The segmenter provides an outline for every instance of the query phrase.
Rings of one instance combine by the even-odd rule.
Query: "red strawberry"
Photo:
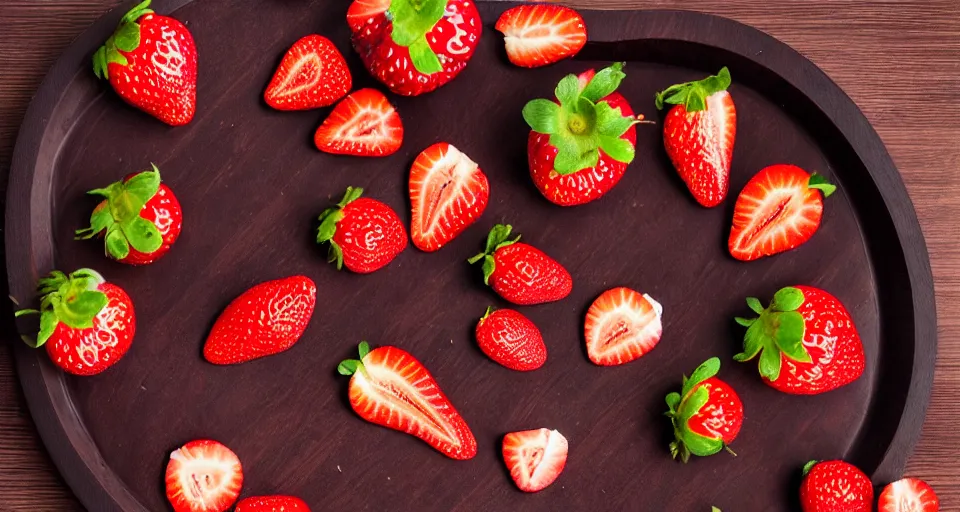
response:
[[[412,165],[409,182],[409,189],[412,208],[411,235],[414,245],[421,250],[428,252],[436,251],[452,240],[480,218],[487,206],[490,193],[488,179],[475,162],[449,143],[437,143],[420,153]]]
[[[622,63],[615,64],[599,72],[589,71],[579,76],[569,75],[561,80],[556,90],[556,100],[537,99],[530,102],[523,108],[523,117],[532,129],[528,141],[528,161],[531,175],[536,186],[549,201],[562,206],[575,206],[596,200],[611,190],[622,178],[629,163],[633,161],[635,154],[636,130],[634,125],[639,122],[625,98],[615,91],[625,77]]]
[[[265,496],[261,497],[252,497],[241,500],[236,507],[235,512],[310,512],[308,505],[302,500],[296,497],[284,496]]]
[[[729,242],[730,253],[738,260],[749,261],[793,249],[810,239],[820,225],[823,209],[822,197],[828,197],[837,189],[818,174],[810,175],[800,168],[792,165],[773,165],[762,170],[747,183],[736,202]]]
[[[93,56],[94,72],[98,78],[108,79],[114,89],[126,102],[172,126],[185,125],[191,121],[195,112],[197,73],[197,53],[192,35],[184,25],[173,18],[156,14],[148,8],[151,0],[146,0],[133,8],[124,16],[115,32]]]
[[[226,512],[238,498],[243,482],[243,475],[241,463],[235,453],[221,443],[210,440],[195,440],[172,452],[166,470],[165,481],[167,498],[175,512]]]
[[[843,461],[829,461],[823,462],[811,461],[804,468],[804,478],[800,490],[800,499],[803,512],[872,512],[873,488],[870,479],[856,467]]]
[[[387,265],[407,247],[407,235],[402,223],[394,210],[384,203],[368,198],[360,198],[363,188],[348,187],[343,199],[336,207],[328,209],[322,213],[319,219],[321,223],[318,230],[317,243],[329,243],[329,262],[335,262],[339,271],[345,263],[349,270],[358,273],[371,273]]]
[[[561,300],[570,294],[573,285],[571,275],[562,265],[539,250],[525,243],[518,243],[519,237],[508,240],[513,226],[498,224],[493,227],[488,236],[484,252],[469,259],[469,263],[473,264],[483,260],[482,266],[485,284],[489,285],[503,298],[517,305],[533,305]]]
[[[619,287],[606,291],[596,299],[587,312],[584,329],[588,356],[595,365],[609,366],[623,364],[639,358],[654,348],[658,343],[662,334],[662,306],[648,295],[623,287]]]
[[[31,314],[40,314],[40,326],[35,342],[24,336],[23,340],[36,349],[45,344],[48,355],[53,363],[68,373],[81,376],[97,375],[117,363],[126,353],[130,347],[136,330],[136,318],[132,301],[122,288],[106,282],[100,274],[90,269],[79,269],[68,275],[56,270],[38,282],[38,292],[41,296],[41,310],[24,309],[16,312],[15,317]]]
[[[478,44],[482,29],[482,20],[472,0],[394,0],[390,1],[358,0],[348,9],[348,21],[353,33],[353,45],[370,73],[396,94],[414,96],[433,91],[451,81],[466,67]]]
[[[504,34],[507,54],[510,61],[517,66],[531,68],[551,64],[576,55],[587,42],[587,33],[584,21],[580,14],[572,9],[558,5],[528,4],[515,7],[504,12],[494,28]]]
[[[664,143],[668,156],[698,203],[706,207],[716,206],[724,200],[728,192],[732,158],[736,132],[736,109],[731,95],[727,91],[732,79],[728,70],[725,66],[718,74],[699,81],[674,85],[656,95],[656,107],[662,109],[665,103],[675,105],[668,113],[664,122]]]
[[[134,265],[146,265],[154,262],[167,253],[180,234],[182,226],[182,209],[171,189],[161,182],[159,171],[154,165],[152,170],[129,175],[123,181],[113,183],[105,188],[93,190],[87,193],[106,197],[94,210],[90,220],[90,227],[76,231],[77,239],[89,239],[97,236],[104,237],[107,256],[123,263]]]
[[[331,105],[348,93],[352,86],[352,78],[344,57],[330,40],[320,35],[312,34],[299,39],[286,53],[265,92],[264,97],[266,103],[274,109],[286,111],[314,109]]]
[[[547,352],[541,333],[534,323],[517,311],[506,309],[495,310],[489,308],[476,326],[476,338],[479,346],[486,355],[496,362],[507,368],[520,371],[530,371],[541,367],[547,359]]]
[[[689,378],[684,377],[681,393],[671,392],[666,398],[669,409],[666,414],[672,421],[676,440],[670,443],[670,452],[674,459],[679,458],[686,464],[691,455],[704,456],[714,455],[726,447],[735,440],[741,428],[744,417],[743,405],[736,392],[726,383],[715,377],[720,368],[720,360],[715,357],[708,360],[697,368]]]
[[[437,383],[423,365],[410,354],[396,347],[380,347],[372,351],[366,341],[359,344],[360,360],[345,360],[338,367],[339,374],[352,376],[349,385],[349,400],[354,411],[366,421],[416,436],[451,459],[465,460],[473,458],[477,452],[476,441],[469,427],[443,393]]]
[[[314,140],[317,148],[326,153],[370,157],[381,157],[391,155],[401,148],[403,137],[403,126],[399,115],[383,94],[374,89],[362,89],[351,94],[338,104],[316,132]]]
[[[767,384],[785,393],[805,395],[824,393],[853,382],[861,376],[865,367],[865,357],[862,343],[850,315],[839,300],[825,291],[807,286],[781,288],[775,295],[769,307],[765,310],[756,298],[748,298],[747,303],[760,317],[755,319],[735,318],[738,323],[748,328],[744,340],[744,351],[733,358],[738,361],[749,361],[759,355],[759,371]]]
[[[938,512],[940,508],[939,499],[931,487],[924,481],[912,478],[905,478],[886,486],[880,494],[878,512]]]
[[[504,436],[502,451],[504,460],[516,485],[524,492],[537,492],[552,484],[558,477],[564,468],[568,453],[568,443],[564,436],[556,430],[540,429],[508,433]]]
[[[217,319],[205,343],[204,356],[208,362],[220,365],[241,363],[282,352],[292,347],[301,337],[313,313],[316,301],[316,286],[312,280],[304,276],[295,276],[266,282],[253,287],[232,301]]]

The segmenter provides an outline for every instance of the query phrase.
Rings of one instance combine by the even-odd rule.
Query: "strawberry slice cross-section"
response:
[[[224,512],[231,507],[239,495],[243,482],[242,466],[239,459],[234,452],[219,442],[210,440],[197,440],[189,443],[171,453],[165,476],[166,495],[175,512]]]
[[[508,58],[514,65],[530,68],[548,65],[577,54],[587,42],[587,31],[583,18],[575,10],[558,5],[528,4],[515,7],[504,12],[495,26],[496,30],[503,33]]]
[[[457,236],[480,218],[488,204],[490,191],[487,178],[476,163],[452,145],[442,142],[425,149],[414,161],[410,174],[409,189],[412,208],[411,235],[414,245],[425,252],[432,252],[438,250]]]
[[[588,311],[585,322],[585,336],[588,356],[593,363],[603,366],[610,366],[622,364],[635,360],[653,349],[658,343],[662,334],[662,306],[648,295],[623,287],[619,287],[607,291],[597,298]]]
[[[904,478],[886,486],[880,494],[878,508],[878,512],[938,512],[940,508],[940,500],[930,485],[923,481],[915,478]]]
[[[568,453],[568,440],[556,430],[541,428],[532,430],[508,433],[504,436],[502,448],[503,457],[512,477],[519,489],[525,492],[537,492],[552,484],[559,476],[565,466]]]
[[[420,362],[407,352],[396,347],[387,346],[371,350],[365,341],[359,345],[360,358],[344,360],[338,367],[339,374],[351,376],[349,387],[349,400],[354,411],[366,421],[418,437],[448,457],[459,460],[473,459],[477,452],[476,440],[469,427],[444,394],[432,376]]]
[[[284,111],[312,109],[331,105],[344,96],[352,88],[352,77],[342,54],[330,40],[322,36],[314,34],[303,37],[295,43],[284,56],[264,94],[264,99],[268,105],[275,109]]]
[[[370,157],[382,157],[391,155],[401,148],[403,137],[403,126],[399,115],[393,106],[382,93],[374,89],[361,89],[351,94],[341,101],[317,130],[314,139],[317,148],[326,153]]]

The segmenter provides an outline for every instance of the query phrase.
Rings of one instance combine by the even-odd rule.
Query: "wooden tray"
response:
[[[89,56],[111,32],[125,9],[111,12],[86,31],[57,62],[34,99],[22,128],[11,172],[6,225],[7,262],[12,297],[29,304],[37,277],[53,268],[94,267],[129,291],[136,304],[139,332],[126,359],[99,377],[73,379],[56,370],[41,350],[17,349],[19,374],[40,434],[67,482],[90,511],[167,511],[161,479],[169,451],[196,437],[216,438],[236,450],[245,467],[244,495],[279,492],[300,495],[317,510],[709,510],[791,510],[801,467],[812,458],[844,458],[862,467],[878,484],[897,478],[919,434],[931,386],[936,348],[936,323],[931,272],[918,222],[899,175],[876,133],[851,100],[813,64],[772,37],[733,21],[691,12],[584,12],[592,41],[576,60],[531,72],[509,66],[492,25],[507,3],[479,2],[486,30],[474,61],[455,82],[425,97],[394,98],[408,131],[403,149],[391,158],[368,160],[326,156],[312,147],[312,133],[327,111],[280,113],[265,107],[260,94],[290,43],[311,31],[331,37],[349,58],[358,87],[374,85],[349,46],[344,2],[271,0],[156,0],[154,8],[184,20],[196,39],[201,60],[197,118],[187,127],[172,129],[124,105],[90,70]],[[739,118],[730,196],[721,208],[706,210],[694,204],[663,153],[659,127],[639,126],[637,156],[620,185],[601,201],[579,208],[556,208],[539,196],[527,175],[521,106],[532,97],[548,97],[559,77],[613,60],[628,61],[623,92],[637,111],[657,120],[652,94],[661,88],[730,66]],[[349,185],[361,186],[409,219],[406,183],[410,162],[419,151],[442,137],[479,162],[492,183],[492,203],[482,220],[443,250],[429,255],[410,248],[386,269],[368,277],[336,272],[313,242],[314,218]],[[870,358],[864,377],[842,390],[811,398],[782,395],[761,383],[754,366],[732,363],[743,333],[731,317],[745,313],[744,296],[769,297],[781,286],[804,283],[824,287],[848,305]],[[472,327],[487,305],[501,303],[464,259],[478,251],[487,230],[497,221],[510,221],[525,238],[559,259],[575,275],[574,293],[563,302],[523,309],[542,329],[551,354],[545,367],[530,374],[513,373],[488,361],[472,342]],[[364,423],[346,405],[346,382],[334,369],[361,340],[404,347],[424,362],[471,426],[481,447],[475,460],[449,461],[415,438]],[[823,226],[813,239],[796,251],[744,265],[727,256],[725,245],[735,195],[758,169],[784,161],[824,173],[841,187],[827,202]],[[103,185],[155,161],[184,204],[185,232],[169,255],[148,268],[132,268],[106,261],[97,242],[74,242],[72,232],[85,224],[94,201],[83,192]],[[234,367],[214,367],[201,358],[201,346],[215,317],[230,300],[255,282],[303,272],[319,284],[318,310],[302,342],[285,354]],[[723,357],[722,377],[739,390],[748,418],[735,446],[739,458],[723,454],[684,465],[670,461],[663,396],[679,384],[680,375],[714,354]],[[662,345],[638,362],[610,369],[588,363],[581,334],[585,309],[600,292],[618,284],[650,293],[666,307]],[[543,426],[560,429],[571,442],[568,466],[556,484],[535,496],[516,491],[498,455],[502,433]]]

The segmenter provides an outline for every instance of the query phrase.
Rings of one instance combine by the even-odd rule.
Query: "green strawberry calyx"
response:
[[[804,465],[802,469],[802,476],[806,477],[813,468],[815,466],[820,462],[816,460],[811,460]]]
[[[482,324],[496,309],[492,306],[488,306],[483,316],[479,319],[479,324]]]
[[[443,71],[443,66],[437,55],[431,48],[427,39],[427,35],[443,17],[447,6],[447,0],[391,0],[389,8],[386,12],[386,16],[392,25],[391,37],[394,43],[409,50],[411,60],[416,70],[422,74],[428,75]]]
[[[612,108],[603,98],[616,91],[625,76],[622,63],[616,63],[596,73],[585,85],[573,74],[563,77],[555,91],[556,101],[545,99],[535,99],[525,105],[522,112],[525,120],[534,132],[550,135],[549,143],[558,149],[554,162],[554,171],[563,176],[594,167],[599,163],[600,151],[616,161],[629,164],[635,158],[635,146],[628,141],[621,138],[633,125],[643,122],[642,117],[623,116],[620,108]]]
[[[366,375],[366,370],[363,363],[364,358],[370,353],[370,345],[365,341],[361,341],[358,346],[359,359],[346,359],[339,364],[337,368],[338,373],[345,376],[353,376],[358,370]]]
[[[824,197],[829,197],[836,191],[837,187],[829,182],[825,177],[817,173],[813,173],[808,180],[808,188],[820,190]]]
[[[674,85],[656,94],[655,99],[656,109],[662,110],[665,104],[678,105],[683,105],[688,113],[707,110],[707,98],[713,94],[727,90],[731,83],[731,77],[727,67],[723,67],[717,74],[698,81],[688,82]]]
[[[144,254],[150,254],[160,249],[163,244],[163,237],[156,225],[140,215],[146,204],[158,193],[161,180],[158,168],[152,164],[152,170],[141,172],[125,180],[112,183],[108,187],[89,191],[88,194],[104,197],[105,201],[95,208],[90,219],[90,227],[75,231],[76,239],[89,239],[104,233],[106,254],[117,260],[121,260],[129,255],[131,247]]]
[[[79,269],[68,275],[60,271],[54,270],[46,277],[39,279],[37,291],[41,297],[41,305],[39,310],[29,309],[20,310],[15,313],[16,317],[32,314],[40,314],[40,328],[35,341],[24,336],[24,341],[30,346],[37,348],[46,344],[60,322],[73,329],[85,329],[93,327],[94,318],[107,306],[109,300],[106,294],[99,290],[99,286],[105,282],[103,277],[92,269]]]
[[[343,265],[343,253],[342,249],[333,239],[337,229],[337,225],[345,216],[343,209],[350,203],[360,198],[363,192],[362,188],[350,186],[346,190],[343,199],[334,207],[326,209],[319,217],[320,224],[317,235],[317,244],[329,243],[328,262],[335,262],[337,270],[341,270]]]
[[[128,65],[128,60],[121,52],[132,52],[140,46],[141,33],[140,26],[137,22],[141,16],[155,12],[149,8],[151,0],[144,0],[125,14],[114,33],[107,40],[95,53],[93,57],[93,69],[96,76],[102,79],[109,79],[108,63],[113,63],[123,66]]]
[[[741,362],[750,361],[759,355],[759,373],[772,382],[779,378],[782,364],[781,354],[795,361],[807,363],[812,361],[811,356],[803,344],[805,332],[805,320],[798,310],[805,300],[802,290],[794,287],[786,287],[776,292],[768,308],[764,309],[758,299],[751,297],[747,299],[747,304],[759,317],[750,319],[739,317],[734,318],[737,323],[747,328],[744,340],[744,351],[734,356],[734,360]]]
[[[511,225],[498,224],[493,227],[488,235],[484,251],[468,259],[468,263],[474,264],[482,260],[482,268],[484,276],[484,283],[489,285],[489,280],[496,267],[494,255],[498,249],[514,244],[521,239],[519,235],[511,240],[509,239],[512,229]]]
[[[691,418],[699,413],[709,400],[709,391],[706,387],[698,386],[703,382],[713,377],[720,371],[720,358],[714,357],[701,364],[688,378],[684,376],[680,394],[676,392],[669,393],[666,397],[668,411],[664,414],[670,418],[673,424],[675,439],[670,445],[670,451],[674,460],[678,458],[684,463],[688,462],[691,455],[704,456],[712,455],[722,450],[726,446],[721,438],[711,438],[700,435],[690,430],[688,423]]]

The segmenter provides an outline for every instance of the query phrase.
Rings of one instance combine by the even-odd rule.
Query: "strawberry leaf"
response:
[[[38,348],[46,343],[55,331],[57,326],[59,323],[59,319],[53,310],[48,310],[41,313],[40,320],[40,326],[36,341],[31,346]]]
[[[358,199],[362,196],[363,192],[363,188],[357,187],[348,186],[342,199],[338,204],[339,208],[344,208],[350,203]]]
[[[808,474],[819,461],[815,460],[811,460],[804,465],[802,469],[802,475],[805,476]]]
[[[362,365],[361,361],[352,359],[348,359],[343,361],[338,365],[337,370],[339,374],[346,376],[350,376],[357,372],[357,371]]]
[[[365,341],[361,341],[358,347],[359,356],[361,361],[368,355],[370,351],[370,347],[369,343]]]
[[[425,75],[429,75],[443,71],[443,66],[435,52],[430,47],[424,35],[409,46],[409,51],[412,62],[417,71]]]
[[[131,52],[137,49],[140,43],[140,25],[134,22],[128,22],[120,25],[114,34],[114,43],[119,50],[126,52]]]
[[[681,395],[676,392],[671,392],[666,396],[665,400],[668,406],[669,410],[668,415],[674,414],[681,401]]]
[[[759,362],[759,370],[761,375],[771,381],[778,380],[781,369],[782,361],[779,350],[761,350]]]
[[[681,432],[681,440],[688,451],[694,455],[703,457],[713,455],[721,451],[724,445],[722,439],[712,439],[695,434],[689,431]]]
[[[617,90],[626,75],[623,71],[624,63],[618,62],[596,73],[593,78],[582,91],[581,96],[595,103]]]
[[[762,314],[764,312],[764,308],[758,299],[754,297],[747,297],[746,301],[751,310],[758,314]]]
[[[578,171],[596,166],[599,162],[599,153],[596,149],[585,153],[580,153],[577,145],[568,145],[563,147],[558,147],[558,153],[555,159],[554,164],[555,171],[559,174],[564,175],[571,174]]]
[[[628,141],[618,137],[604,136],[600,136],[600,148],[609,156],[618,162],[627,163],[632,162],[635,156],[635,147]]]
[[[813,173],[809,179],[808,184],[809,188],[817,189],[821,191],[824,197],[828,197],[836,191],[837,187],[827,181],[825,177],[817,173]]]
[[[764,348],[764,326],[762,322],[755,322],[749,326],[745,335],[743,352],[734,356],[734,361],[743,362],[751,360],[757,356]]]
[[[735,317],[734,319],[736,323],[740,325],[745,327],[749,327],[755,323],[757,319],[749,319],[741,317]]]
[[[788,357],[796,361],[810,363],[812,360],[810,355],[802,343],[805,330],[805,323],[803,317],[799,312],[792,311],[775,314],[777,326],[775,333],[775,339],[777,347]]]
[[[685,380],[681,394],[684,398],[690,390],[704,381],[715,376],[719,372],[720,366],[720,361],[718,357],[714,357],[709,359],[702,364],[691,374],[690,378]]]
[[[544,99],[535,99],[525,105],[522,112],[524,119],[531,128],[538,133],[547,134],[557,133],[560,127],[561,107],[554,102]]]
[[[79,240],[84,239],[89,239],[103,232],[109,228],[114,224],[114,220],[109,209],[110,208],[97,208],[91,215],[90,222],[90,226],[86,228],[75,231],[75,239]]]
[[[139,252],[149,254],[158,250],[163,244],[162,236],[157,227],[150,221],[138,216],[120,224],[120,229],[130,245]]]
[[[329,244],[328,253],[328,263],[335,263],[337,270],[342,270],[344,258],[343,252],[341,246],[331,239],[328,240]]]
[[[107,254],[117,260],[121,260],[125,258],[129,255],[130,246],[119,225],[115,224],[108,229],[105,239],[105,246]]]
[[[392,39],[398,45],[408,47],[423,39],[443,17],[446,8],[447,0],[391,0],[387,15],[388,19],[392,21]]]
[[[485,284],[489,286],[489,280],[495,270],[496,265],[493,256],[488,255],[484,259],[482,266],[483,275]]]
[[[147,7],[151,4],[151,0],[145,0],[128,11],[121,20],[121,24],[131,22],[137,20],[142,16],[147,14],[155,12]]]
[[[103,292],[92,290],[85,290],[79,292],[60,301],[59,305],[54,309],[57,318],[69,327],[77,329],[81,329],[92,328],[95,316],[108,304],[108,298]]]
[[[804,295],[800,289],[793,287],[786,287],[776,292],[770,307],[776,311],[783,312],[794,311],[800,307],[804,301]]]
[[[694,112],[706,110],[706,99],[713,94],[727,89],[731,83],[731,77],[728,69],[724,67],[716,75],[708,77],[702,80],[673,85],[655,95],[655,104],[658,109],[662,109],[665,104],[684,105],[687,112]]]
[[[600,102],[596,104],[596,127],[599,134],[619,138],[629,130],[636,122],[634,118],[623,116],[620,108],[612,108],[607,102]]]
[[[579,81],[576,75],[566,75],[559,83],[555,91],[556,97],[564,108],[572,112],[577,112],[578,100],[580,96]]]

